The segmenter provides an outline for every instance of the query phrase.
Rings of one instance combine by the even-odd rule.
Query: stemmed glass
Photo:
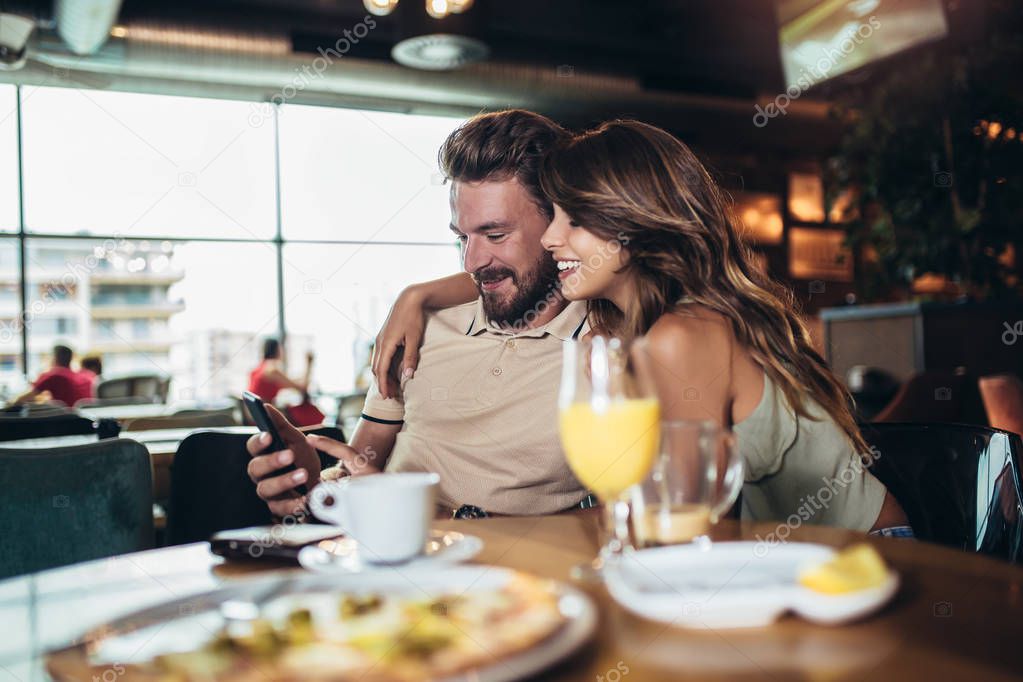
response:
[[[591,564],[576,567],[572,575],[581,579],[598,577],[605,562],[617,558],[629,543],[628,519],[629,507],[625,492],[645,478],[651,469],[659,449],[660,427],[660,409],[652,376],[638,341],[629,348],[620,339],[597,336],[579,341],[565,341],[562,376],[559,398],[559,430],[567,461],[575,476],[602,501],[605,513],[604,539],[601,551]]]

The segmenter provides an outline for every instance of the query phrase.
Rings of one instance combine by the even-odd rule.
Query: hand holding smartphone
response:
[[[242,393],[243,401],[258,429],[271,435],[271,443],[264,452],[276,452],[287,448],[266,410],[263,400],[253,393],[246,391]],[[278,475],[297,470],[294,462],[281,468],[277,473]],[[301,495],[307,494],[308,488],[304,483],[294,489]]]

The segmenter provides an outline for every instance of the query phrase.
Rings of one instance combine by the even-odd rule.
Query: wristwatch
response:
[[[472,519],[487,518],[489,516],[485,510],[473,505],[464,505],[452,511],[452,519]]]

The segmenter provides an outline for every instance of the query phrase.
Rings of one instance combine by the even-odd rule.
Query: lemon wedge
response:
[[[888,570],[882,558],[873,547],[867,544],[859,544],[845,549],[824,563],[804,571],[799,575],[799,582],[804,586],[815,591],[828,594],[843,594],[879,586],[884,583],[888,575]]]

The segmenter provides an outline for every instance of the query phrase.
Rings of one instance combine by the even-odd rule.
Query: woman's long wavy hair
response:
[[[810,396],[840,425],[860,453],[868,450],[849,408],[850,396],[812,346],[808,331],[798,315],[792,293],[754,266],[750,249],[739,238],[729,202],[697,158],[682,142],[659,128],[636,121],[612,121],[556,145],[541,167],[541,185],[545,193],[574,221],[601,238],[622,244],[628,256],[621,272],[632,277],[636,304],[623,312],[606,299],[589,301],[590,325],[628,337],[642,335],[685,296],[721,315],[730,322],[734,335],[783,392],[796,414],[809,418],[805,399]]]

